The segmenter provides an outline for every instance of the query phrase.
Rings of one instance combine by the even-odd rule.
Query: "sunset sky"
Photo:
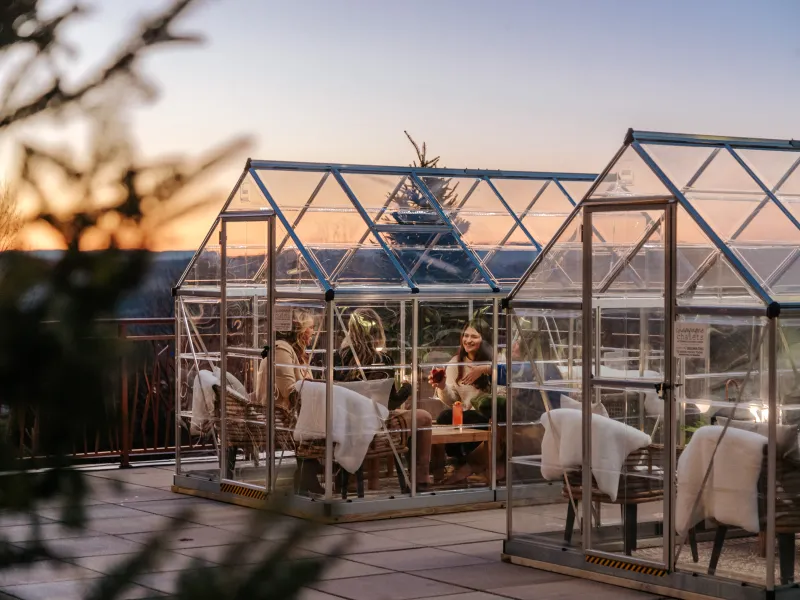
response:
[[[626,128],[783,138],[800,137],[800,39],[795,28],[800,19],[800,4],[794,0],[737,1],[721,0],[655,2],[598,0],[532,0],[480,2],[473,0],[340,1],[208,0],[182,22],[183,29],[205,33],[204,46],[158,51],[144,66],[161,91],[159,102],[137,112],[132,125],[142,153],[150,157],[165,153],[197,153],[244,133],[255,138],[251,156],[265,159],[396,164],[407,164],[414,156],[402,130],[426,142],[448,167],[600,171],[624,138]],[[164,5],[159,0],[102,0],[95,15],[71,30],[81,54],[77,70],[91,64],[129,27],[132,18]],[[192,249],[201,241],[214,214],[208,211],[176,226],[157,249]],[[208,184],[220,186],[220,203],[234,182],[248,152],[218,172]]]

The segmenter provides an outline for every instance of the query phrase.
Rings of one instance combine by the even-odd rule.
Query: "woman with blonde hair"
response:
[[[348,331],[334,359],[334,378],[340,381],[349,381],[387,379],[395,379],[394,360],[385,352],[386,338],[383,323],[379,316],[372,308],[358,308],[353,311],[348,322]],[[429,485],[430,462],[432,441],[432,418],[429,412],[419,409],[413,411],[399,409],[411,394],[411,386],[405,382],[400,388],[392,387],[388,407],[405,422],[404,428],[410,431],[412,426],[412,418],[416,420],[417,429],[416,474],[417,491],[425,491]]]

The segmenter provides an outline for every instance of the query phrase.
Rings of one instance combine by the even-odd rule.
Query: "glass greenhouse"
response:
[[[507,421],[513,424],[508,440],[508,533],[503,552],[514,562],[682,598],[800,598],[796,583],[796,535],[800,530],[800,410],[800,142],[684,135],[630,131],[622,147],[508,296],[506,316],[512,350],[507,355]],[[533,507],[524,500],[531,483],[544,480],[561,490],[561,502]],[[582,498],[583,488],[590,488],[590,500]]]
[[[501,316],[501,303],[547,242],[556,233],[597,176],[590,174],[518,172],[250,161],[175,289],[177,334],[177,433],[190,452],[178,452],[176,490],[246,504],[258,504],[277,494],[291,513],[340,520],[495,503],[505,499],[504,378],[505,318]]]

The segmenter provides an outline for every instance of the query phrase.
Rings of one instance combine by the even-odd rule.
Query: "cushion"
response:
[[[798,430],[796,426],[778,424],[776,427],[776,451],[778,456],[790,458],[797,460],[800,456],[800,448],[798,448]],[[753,432],[768,437],[768,428],[769,424],[765,422],[746,421],[729,419],[722,417],[716,417],[717,424],[724,427],[726,423],[729,423],[729,427]]]
[[[581,410],[582,407],[582,403],[562,394],[560,398],[560,404],[561,408],[564,408],[577,410]],[[592,413],[605,417],[609,417],[606,409],[602,403],[592,404]]]

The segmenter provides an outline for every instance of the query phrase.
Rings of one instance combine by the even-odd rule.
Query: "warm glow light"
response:
[[[769,417],[769,409],[765,408],[761,409],[755,407],[751,407],[749,410],[754,417],[756,422],[767,422]]]

